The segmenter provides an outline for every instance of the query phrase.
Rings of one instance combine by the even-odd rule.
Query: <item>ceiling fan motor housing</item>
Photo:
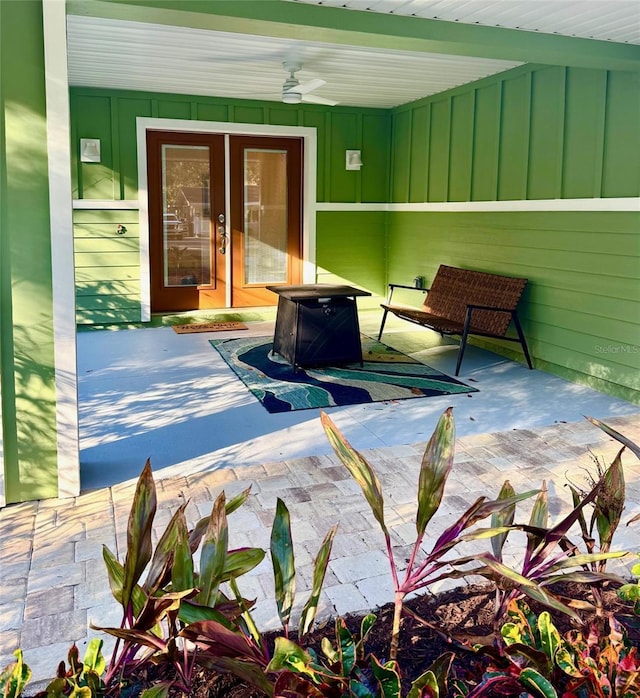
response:
[[[295,78],[292,70],[291,77],[287,78],[283,86],[282,99],[283,103],[296,104],[301,103],[302,97],[301,92],[296,92],[295,89],[299,84],[299,80]]]

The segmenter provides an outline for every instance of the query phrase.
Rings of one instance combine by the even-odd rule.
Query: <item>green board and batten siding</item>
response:
[[[568,198],[635,197],[640,195],[640,94],[640,74],[556,67],[522,67],[394,110],[392,200],[396,202],[488,201]]]
[[[412,203],[525,200],[638,196],[640,192],[640,161],[628,154],[640,151],[640,96],[638,74],[557,67],[526,66],[390,111],[311,107],[284,108],[273,104],[153,94],[72,90],[74,143],[81,137],[100,137],[107,152],[104,171],[76,161],[78,198],[136,199],[135,116],[308,126],[318,129],[317,201],[337,203]],[[604,389],[633,398],[637,388],[639,308],[637,298],[639,259],[639,216],[632,212],[394,212],[354,210],[317,212],[316,258],[318,281],[346,281],[382,295],[385,281],[409,282],[418,274],[429,280],[440,262],[529,277],[531,283],[522,305],[525,327],[539,364]],[[128,263],[135,251],[135,212],[75,212],[78,270],[78,321],[84,323],[131,321],[138,314],[136,268]],[[365,165],[359,173],[344,170],[344,149],[360,147]],[[129,220],[127,237],[113,242],[115,223]]]
[[[639,74],[553,67],[524,67],[394,110],[392,191],[394,202],[493,201],[640,196],[640,78]],[[637,402],[640,398],[640,213],[636,211],[522,211],[461,212],[397,211],[389,213],[387,246],[388,280],[407,284],[418,274],[430,281],[440,263],[527,277],[530,283],[521,306],[525,330],[538,365]]]

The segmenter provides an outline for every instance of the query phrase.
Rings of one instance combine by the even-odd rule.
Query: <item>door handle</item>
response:
[[[228,236],[225,230],[224,224],[223,225],[218,226],[218,236],[220,241],[219,252],[222,254],[226,254],[226,250],[228,242]]]

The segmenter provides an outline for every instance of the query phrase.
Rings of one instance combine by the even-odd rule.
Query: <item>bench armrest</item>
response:
[[[430,290],[427,288],[418,288],[414,286],[400,284],[388,283],[389,291],[387,299],[387,304],[390,304],[392,297],[394,289],[398,288],[417,291],[420,291],[424,293],[428,292]]]

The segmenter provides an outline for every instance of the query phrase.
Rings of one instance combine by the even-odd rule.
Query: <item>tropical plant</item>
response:
[[[93,638],[88,645],[82,661],[80,661],[77,645],[73,644],[69,650],[67,658],[68,668],[63,661],[58,666],[56,678],[51,681],[43,692],[36,695],[36,698],[94,698],[105,694],[105,686],[102,676],[106,667],[106,662],[101,651],[103,641],[98,638]]]
[[[417,536],[405,571],[402,576],[394,556],[391,534],[385,522],[383,496],[379,480],[374,470],[362,455],[352,447],[325,413],[321,413],[321,421],[334,450],[359,485],[384,536],[394,589],[394,617],[389,656],[392,661],[397,658],[401,618],[405,599],[407,595],[427,588],[442,579],[463,577],[474,572],[456,569],[457,564],[467,562],[470,558],[450,559],[446,557],[460,542],[501,535],[510,529],[505,524],[489,529],[468,530],[478,522],[499,512],[509,512],[516,503],[534,495],[534,491],[490,501],[485,497],[480,497],[452,524],[435,540],[429,552],[423,553],[427,526],[442,502],[445,484],[453,466],[455,439],[455,428],[451,406],[442,414],[428,443],[421,464],[418,486],[416,522]],[[545,597],[547,593],[541,590],[540,596]]]
[[[623,581],[617,576],[605,573],[608,560],[629,555],[626,551],[611,551],[611,544],[624,508],[625,494],[624,477],[621,459],[623,448],[608,468],[604,469],[598,464],[598,480],[592,480],[590,491],[585,493],[570,484],[574,508],[555,525],[549,527],[549,512],[547,488],[545,482],[535,502],[528,525],[513,525],[513,509],[506,509],[493,517],[492,526],[508,525],[507,532],[492,538],[493,553],[486,553],[469,560],[476,564],[480,558],[486,566],[475,571],[496,582],[496,620],[502,619],[510,601],[525,595],[580,620],[572,607],[588,607],[598,613],[602,613],[601,585],[608,580],[622,585]],[[515,528],[526,530],[527,540],[522,566],[519,573],[502,563],[502,550],[509,530]],[[547,589],[556,582],[574,582],[588,585],[591,589],[595,605],[573,599],[565,603]],[[640,449],[627,438],[596,419],[586,418],[638,455]],[[586,548],[583,552],[568,538],[569,530],[578,522]],[[584,510],[589,505],[593,507],[592,519],[587,526]],[[511,498],[515,494],[510,487],[500,492],[500,498]],[[597,530],[599,541],[597,548],[594,535]]]
[[[152,543],[152,528],[157,505],[156,491],[149,461],[147,461],[137,484],[127,525],[127,549],[124,564],[106,547],[102,548],[112,593],[124,610],[121,628],[96,628],[116,637],[117,641],[105,677],[106,686],[118,685],[144,662],[163,663],[174,667],[176,674],[175,683],[181,689],[188,690],[195,665],[195,653],[190,653],[181,635],[184,625],[214,618],[230,626],[242,611],[237,601],[228,599],[220,589],[221,584],[242,575],[259,564],[265,556],[264,551],[256,548],[228,549],[227,516],[243,504],[249,494],[249,489],[226,503],[224,492],[216,499],[210,516],[200,520],[193,530],[188,530],[185,515],[186,501],[177,509],[154,549]],[[199,574],[195,569],[194,554],[201,547]],[[141,578],[148,565],[146,580],[141,584]]]
[[[368,614],[362,617],[359,636],[351,632],[342,617],[335,620],[335,645],[326,637],[322,638],[321,647],[324,656],[321,660],[312,649],[303,649],[285,637],[276,638],[274,655],[267,670],[279,673],[275,688],[275,695],[290,698],[319,697],[360,698],[400,698],[402,691],[401,671],[396,661],[383,662],[365,651],[365,641],[376,619],[375,614]],[[454,654],[450,651],[439,658],[411,684],[406,698],[435,698],[448,695],[448,677]]]
[[[583,630],[570,630],[563,637],[554,625],[549,612],[543,611],[537,617],[522,599],[509,602],[508,611],[509,621],[502,626],[499,640],[492,646],[475,647],[478,655],[489,660],[479,684],[466,693],[467,698],[476,698],[495,695],[519,695],[524,688],[530,695],[548,698],[636,698],[640,695],[640,660],[637,655],[637,647],[632,646],[622,625],[612,618],[603,632],[597,624],[590,624]]]
[[[241,596],[235,578],[229,580],[240,612],[230,624],[224,617],[193,621],[183,628],[180,635],[196,645],[198,663],[216,671],[232,673],[271,696],[279,685],[288,686],[289,695],[293,696],[293,685],[310,692],[302,695],[311,695],[317,690],[312,679],[317,679],[320,674],[301,670],[306,652],[289,638],[289,624],[295,593],[295,564],[289,512],[283,501],[278,498],[270,545],[277,608],[285,636],[275,638],[275,649],[272,655],[250,612],[250,604]],[[337,526],[333,526],[325,536],[315,560],[311,593],[301,613],[298,633],[302,642],[313,624]]]
[[[0,694],[5,698],[19,698],[24,688],[28,683],[32,676],[32,671],[24,662],[22,651],[18,648],[14,653],[16,661],[8,665],[0,674]]]

